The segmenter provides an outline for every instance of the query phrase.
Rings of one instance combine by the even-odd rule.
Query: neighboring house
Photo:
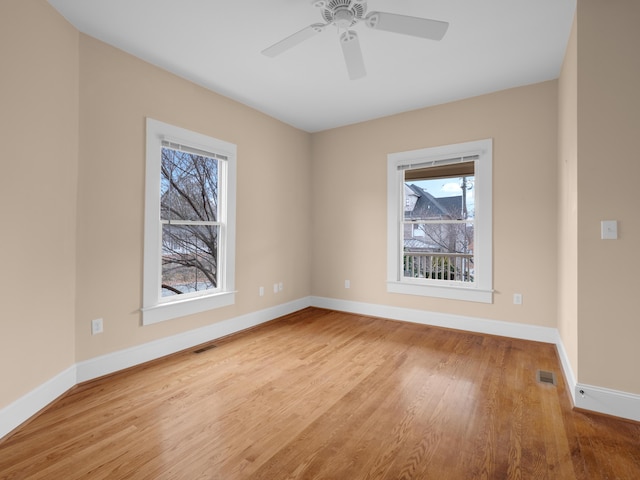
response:
[[[437,198],[415,184],[405,184],[405,202],[404,217],[406,221],[423,220],[457,220],[462,218],[462,195]],[[404,250],[408,252],[439,252],[443,249],[440,233],[435,237],[425,229],[425,225],[417,224],[404,224]]]
[[[462,195],[443,197],[436,197],[417,185],[405,183],[405,197],[403,238],[404,258],[404,277],[411,277],[461,281],[473,281],[474,274],[473,247],[473,219],[467,219],[466,210],[463,206],[464,199]]]
[[[405,220],[442,219],[458,219],[462,218],[462,196],[441,197],[437,198],[432,195],[415,184],[405,184]]]

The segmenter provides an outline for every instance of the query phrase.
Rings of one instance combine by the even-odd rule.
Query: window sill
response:
[[[493,304],[493,290],[484,290],[477,288],[473,288],[452,286],[428,285],[411,283],[387,281],[387,292],[394,293],[432,297],[483,303]]]
[[[181,317],[235,304],[235,291],[230,291],[204,296],[173,301],[168,303],[164,303],[142,308],[142,325],[149,325]]]

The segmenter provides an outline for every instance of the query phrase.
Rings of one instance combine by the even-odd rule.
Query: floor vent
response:
[[[548,371],[538,370],[537,373],[537,381],[541,383],[545,383],[555,385],[557,385],[555,373]]]
[[[199,354],[205,352],[214,348],[216,348],[216,345],[214,344],[209,344],[211,345],[207,345],[194,351],[195,354]]]

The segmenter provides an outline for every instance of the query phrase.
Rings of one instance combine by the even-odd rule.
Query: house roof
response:
[[[404,238],[404,251],[411,252],[419,252],[437,250],[441,247],[435,244],[430,244],[418,238],[412,237],[414,238]]]
[[[412,211],[405,211],[405,218],[417,219],[440,218],[461,218],[462,202],[462,196],[435,197],[414,183],[405,185],[412,190],[418,198],[418,199]]]

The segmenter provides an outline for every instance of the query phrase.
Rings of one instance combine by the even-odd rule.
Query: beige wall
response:
[[[310,292],[309,245],[310,135],[186,81],[87,36],[80,35],[80,163],[79,167],[76,338],[77,362],[87,359],[307,296]],[[144,327],[140,326],[140,313],[142,280],[145,122],[146,116],[238,144],[236,302],[234,306]],[[90,320],[98,317],[104,318],[104,334],[90,336]],[[281,280],[284,284],[284,291],[274,295],[272,285]],[[258,297],[259,286],[265,286],[265,297]]]
[[[577,26],[574,21],[566,52],[559,82],[559,108],[558,164],[558,329],[574,374],[577,378],[579,369],[578,354],[578,263],[577,259],[578,251],[577,217],[578,213],[577,157]]]
[[[551,327],[556,327],[556,283],[557,127],[557,81],[514,89],[314,134],[312,141],[313,162],[312,291],[319,296]],[[494,244],[494,287],[496,292],[493,305],[386,293],[386,166],[388,153],[476,140],[494,138],[493,184]],[[512,293],[523,293],[523,305],[513,305]],[[344,279],[351,279],[351,289],[344,289]]]
[[[640,175],[640,156],[637,151],[640,128],[640,57],[637,50],[640,45],[640,3],[635,0],[619,0],[612,2],[597,0],[579,0],[577,9],[578,43],[577,52],[578,118],[578,254],[579,382],[640,394],[640,377],[637,372],[640,361],[640,322],[637,312],[640,259],[638,252],[640,237],[638,182]],[[619,239],[614,241],[600,241],[600,220],[618,220]]]
[[[0,280],[0,409],[74,364],[75,238],[75,214],[78,153],[78,33],[44,1],[2,0],[0,4],[0,58],[2,62],[0,81],[0,126],[2,149],[0,155],[0,217],[2,221],[0,244],[3,259]]]

